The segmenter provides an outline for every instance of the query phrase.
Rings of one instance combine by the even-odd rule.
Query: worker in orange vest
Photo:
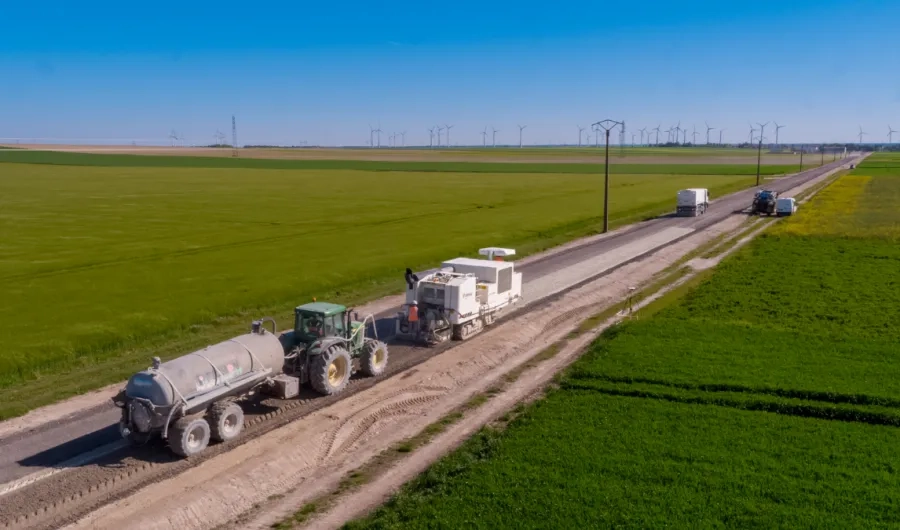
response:
[[[410,324],[410,331],[414,336],[418,336],[418,312],[417,301],[413,300],[409,306],[408,311],[408,320]]]

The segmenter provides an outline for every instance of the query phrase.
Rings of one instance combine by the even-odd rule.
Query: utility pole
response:
[[[823,144],[820,149],[821,153],[821,159],[820,166],[823,165],[824,165],[824,155],[825,147]]]
[[[760,177],[761,155],[761,151],[763,138],[764,128],[768,123],[764,124],[760,124],[760,132],[758,148],[758,156],[757,173],[756,186],[758,187],[760,184]]]
[[[803,168],[803,157],[804,151],[803,146],[801,146],[800,151],[800,172],[802,172]]]
[[[234,114],[232,117],[232,147],[233,145],[232,153],[232,157],[238,157],[238,146],[237,141],[236,122]]]
[[[598,130],[602,128],[605,132],[606,147],[605,154],[605,170],[604,193],[604,208],[603,233],[607,233],[608,229],[608,217],[609,195],[609,145],[610,131],[617,126],[621,125],[624,131],[624,123],[608,119],[605,119],[592,125]]]

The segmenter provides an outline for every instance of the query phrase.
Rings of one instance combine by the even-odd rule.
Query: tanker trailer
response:
[[[166,439],[171,450],[181,456],[189,456],[202,452],[211,440],[225,441],[238,437],[243,427],[243,410],[235,401],[283,372],[284,350],[276,333],[274,320],[264,319],[272,322],[272,333],[265,329],[261,320],[252,322],[251,332],[163,363],[156,356],[151,367],[132,376],[124,388],[112,401],[123,410],[119,426],[123,437],[135,444],[144,444],[157,434]]]

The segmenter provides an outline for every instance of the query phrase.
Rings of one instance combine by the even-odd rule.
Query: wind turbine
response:
[[[706,134],[706,144],[710,144],[710,131],[714,130],[715,128],[709,126],[707,121],[706,123],[705,121],[706,129],[707,129]]]
[[[775,142],[776,146],[780,145],[779,142],[779,133],[780,129],[785,127],[784,125],[780,125],[776,122],[774,122],[776,129],[776,135]]]
[[[656,131],[656,144],[658,147],[659,141],[659,136],[661,125],[662,124],[658,124],[658,126],[654,129],[652,129]]]
[[[859,128],[860,131],[858,135],[859,137],[859,143],[861,146],[863,136],[867,134],[867,133],[864,132],[861,126]]]
[[[645,127],[641,129],[638,130],[641,134],[641,144],[643,147],[644,143],[644,138],[646,131],[647,133],[647,128]],[[649,144],[649,135],[647,135],[647,144]]]
[[[519,133],[520,139],[520,146],[518,147],[522,148],[523,144],[522,135],[523,130],[528,126],[526,125],[518,125],[520,134]]]
[[[482,133],[481,132],[483,139],[483,147],[486,147],[486,141],[487,131],[487,127],[485,127]]]
[[[760,144],[764,141],[765,137],[764,136],[764,129],[769,123],[768,121],[764,124],[757,123],[759,124],[756,124],[760,126],[760,134],[759,138]]]
[[[723,142],[723,136],[724,132],[726,129],[722,128],[724,129],[720,129],[719,141],[719,145],[724,145]]]
[[[672,130],[671,128],[664,131],[662,131],[667,133],[667,143],[670,143],[672,138]],[[658,141],[658,136],[657,139]]]
[[[175,130],[172,130],[169,135],[169,137],[172,142],[172,147],[176,147],[176,141],[179,139]]]
[[[402,131],[404,132],[399,133],[401,137],[401,147],[405,147],[405,137],[406,131]]]
[[[433,147],[434,139],[434,135],[435,127],[433,127],[428,129],[430,136],[430,142],[429,147]]]
[[[499,130],[492,127],[492,147],[496,147],[496,133],[500,131]]]
[[[381,148],[380,147],[380,135],[383,131],[380,128],[380,123],[378,127],[374,132],[376,133],[377,137],[377,147]]]
[[[437,147],[440,147],[441,143],[441,132],[442,128],[439,124],[437,127],[436,125],[437,133]]]
[[[892,135],[898,131],[893,130],[889,124],[889,131],[888,136],[889,144],[892,143]]]
[[[455,126],[453,125],[445,125],[446,135],[446,143],[447,147],[451,147],[450,136],[450,129]]]
[[[748,143],[752,144],[754,140],[754,133],[755,129],[751,123],[750,126],[750,130],[749,141]]]
[[[679,138],[678,138],[680,130],[681,131],[683,131],[684,130],[680,128],[680,120],[675,128],[675,135],[676,133],[675,143],[678,144],[679,142]]]
[[[375,146],[374,136],[376,129],[372,128],[370,124],[369,126],[370,132],[370,141],[369,143],[371,148],[374,148]]]
[[[693,126],[692,141],[692,146],[695,145],[696,145],[696,137],[698,133],[697,133],[696,129],[696,125]]]
[[[579,136],[578,145],[580,148],[582,145],[582,134],[585,129],[584,127],[578,126],[577,127],[579,132]]]

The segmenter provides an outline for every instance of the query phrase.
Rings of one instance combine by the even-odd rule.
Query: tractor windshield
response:
[[[324,336],[325,332],[325,318],[321,315],[313,313],[298,313],[297,317],[296,328],[299,333],[305,337],[312,339],[319,337]]]
[[[341,314],[335,315],[324,315],[320,313],[301,312],[297,312],[295,327],[298,333],[306,340],[314,340],[322,337],[335,336],[342,336],[344,333],[344,324]]]

